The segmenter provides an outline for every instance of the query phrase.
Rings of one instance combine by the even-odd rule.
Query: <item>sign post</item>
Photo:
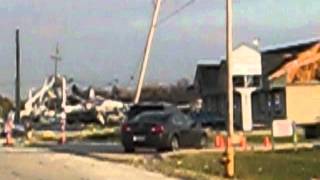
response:
[[[296,124],[293,120],[292,124],[293,130],[293,136],[294,150],[297,151],[298,151],[298,137]]]

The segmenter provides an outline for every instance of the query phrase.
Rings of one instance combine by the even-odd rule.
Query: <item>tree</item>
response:
[[[0,105],[1,109],[0,114],[1,112],[0,117],[5,118],[11,109],[12,110],[14,107],[12,101],[8,98],[0,96]]]

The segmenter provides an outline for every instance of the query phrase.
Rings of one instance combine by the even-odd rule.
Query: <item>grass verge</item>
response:
[[[120,141],[120,132],[119,128],[116,127],[112,128],[87,128],[83,130],[79,131],[66,132],[67,139],[70,140],[86,140],[84,139],[93,140],[102,140],[117,141],[115,142]],[[40,141],[57,141],[59,140],[61,136],[59,131],[36,131],[38,132],[34,132],[34,136],[35,140]]]
[[[320,178],[320,173],[319,169],[320,165],[320,154],[320,150],[301,150],[297,152],[289,151],[282,151],[265,153],[243,152],[236,154],[236,178],[239,179],[253,180],[257,179],[262,180],[276,180],[289,179],[293,180],[298,179],[305,179]],[[223,166],[218,162],[222,155],[218,153],[202,153],[204,154],[180,155],[174,156],[164,160],[148,164],[148,168],[151,169],[156,170],[168,175],[172,175],[177,174],[178,171],[185,175],[189,179],[222,179],[224,170]]]

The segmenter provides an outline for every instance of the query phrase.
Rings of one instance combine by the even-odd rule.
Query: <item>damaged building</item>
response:
[[[258,40],[253,43],[243,43],[233,49],[232,65],[233,82],[234,88],[234,114],[235,124],[239,126],[244,130],[248,131],[252,130],[254,124],[270,125],[273,119],[284,119],[288,117],[286,105],[286,92],[284,89],[288,84],[283,82],[283,76],[270,80],[270,76],[298,57],[300,53],[308,50],[317,44],[320,40],[320,38],[313,39],[278,45],[263,48],[259,47]],[[194,85],[203,100],[204,106],[204,111],[210,111],[217,115],[225,118],[227,115],[227,93],[226,88],[227,84],[226,69],[226,65],[225,60],[217,59],[219,60],[200,60],[197,65],[194,82]]]

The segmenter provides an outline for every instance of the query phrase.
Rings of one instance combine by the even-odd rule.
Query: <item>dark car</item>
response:
[[[190,112],[190,117],[194,120],[200,123],[201,123],[202,127],[206,128],[209,127],[216,130],[225,130],[226,128],[226,122],[225,118],[222,117],[214,114],[210,112],[192,112],[191,114]]]
[[[207,145],[207,136],[205,132],[201,127],[201,125],[179,111],[175,110],[176,111],[150,111],[144,112],[138,115],[134,118],[128,121],[123,124],[121,129],[122,133],[121,137],[124,148],[126,152],[133,152],[136,147],[141,147],[154,148],[159,151],[172,150],[176,150],[182,147],[195,147],[202,148]]]

